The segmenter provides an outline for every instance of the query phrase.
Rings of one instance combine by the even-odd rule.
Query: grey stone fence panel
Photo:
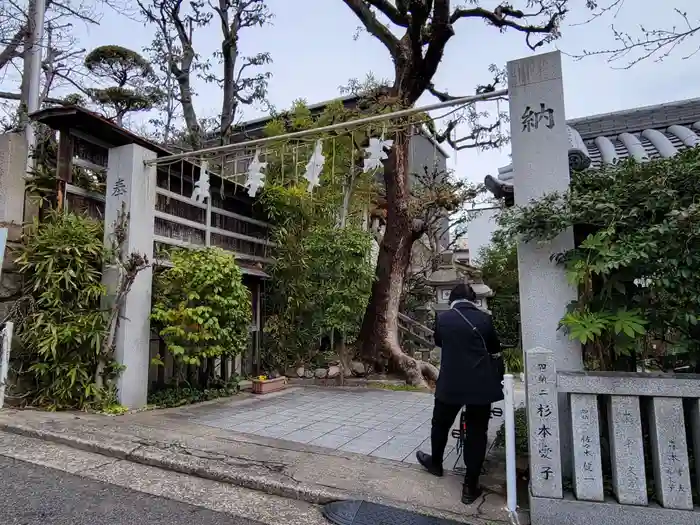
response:
[[[560,392],[584,394],[660,397],[687,398],[700,398],[700,374],[686,374],[678,375],[674,374],[656,373],[647,374],[643,373],[608,372],[558,372],[558,388]]]
[[[642,374],[636,373],[560,372],[555,370],[553,351],[535,347],[526,352],[527,387],[531,484],[531,516],[533,525],[548,525],[554,517],[553,509],[561,509],[561,518],[584,511],[600,518],[614,514],[618,524],[643,525],[657,523],[700,524],[700,507],[694,507],[691,482],[695,471],[696,491],[700,494],[700,375]],[[609,445],[614,500],[604,495],[600,415],[600,402],[606,407]],[[649,502],[645,461],[642,419],[645,414],[649,425],[649,451],[657,502]],[[573,463],[573,494],[566,494],[562,489],[561,464],[568,459]],[[560,422],[571,422],[572,447],[561,443]],[[563,393],[567,405],[557,418],[556,403]],[[693,446],[695,462],[691,464],[689,450]],[[686,422],[692,431],[686,440]],[[561,457],[570,449],[573,458]]]

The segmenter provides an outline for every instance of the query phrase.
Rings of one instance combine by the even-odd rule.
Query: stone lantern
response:
[[[454,260],[451,253],[444,254],[440,265],[437,270],[433,272],[428,276],[427,283],[434,290],[432,307],[435,312],[439,312],[449,309],[449,296],[452,289],[457,285],[462,283],[470,285],[476,294],[476,304],[485,309],[488,310],[487,298],[492,297],[493,293],[491,289],[483,283],[480,270],[472,266]]]

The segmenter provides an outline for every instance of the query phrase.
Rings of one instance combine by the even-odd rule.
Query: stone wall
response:
[[[19,245],[15,242],[8,242],[2,264],[2,270],[0,278],[0,320],[6,318],[15,302],[21,295],[22,280],[14,261],[16,254],[15,250]]]
[[[2,263],[2,273],[0,279],[0,319],[4,319],[19,295],[21,287],[21,280],[14,263],[15,253],[22,231],[22,226],[24,222],[25,180],[27,158],[25,138],[17,133],[0,135],[0,227],[8,227],[8,240]]]

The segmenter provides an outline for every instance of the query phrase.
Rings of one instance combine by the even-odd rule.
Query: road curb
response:
[[[38,439],[109,457],[141,464],[237,486],[273,495],[320,505],[342,500],[352,499],[352,495],[333,490],[321,489],[291,480],[287,483],[259,476],[236,472],[218,465],[206,465],[206,459],[170,450],[165,455],[163,450],[146,444],[136,444],[132,443],[128,446],[120,446],[116,444],[102,443],[76,436],[70,436],[60,432],[39,429],[19,423],[9,423],[0,421],[0,430],[10,433]]]

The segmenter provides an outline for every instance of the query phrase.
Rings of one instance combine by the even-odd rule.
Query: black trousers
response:
[[[463,457],[466,469],[465,484],[471,489],[477,488],[486,453],[488,426],[491,414],[491,405],[465,405],[466,428],[463,452]],[[442,463],[451,428],[462,407],[458,405],[447,404],[435,399],[432,421],[431,435],[432,457],[434,462],[438,465]]]

